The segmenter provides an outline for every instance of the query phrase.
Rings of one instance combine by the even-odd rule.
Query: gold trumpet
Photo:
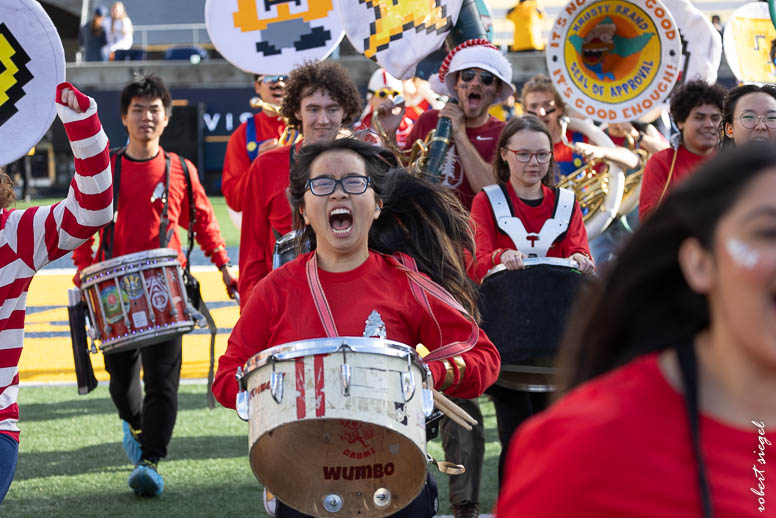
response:
[[[300,131],[296,128],[289,125],[289,121],[284,117],[283,119],[286,127],[278,140],[278,145],[283,146],[296,143],[301,137]],[[270,111],[280,115],[281,107],[273,103],[264,100],[257,96],[250,99],[249,104],[252,109],[260,109]]]

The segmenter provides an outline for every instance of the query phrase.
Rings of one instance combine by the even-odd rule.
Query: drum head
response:
[[[258,74],[284,75],[305,62],[323,60],[336,48],[344,35],[339,17],[334,10],[333,0],[312,0],[299,7],[298,2],[257,2],[253,0],[207,0],[205,6],[205,19],[208,33],[217,50],[232,64],[245,71]]]
[[[55,101],[57,85],[65,80],[65,59],[62,44],[56,29],[51,20],[38,2],[33,0],[0,0],[0,141],[4,143],[0,148],[0,165],[8,164],[27,154],[40,140],[49,128],[56,114]]]
[[[317,419],[292,422],[281,426],[260,437],[250,450],[251,466],[258,479],[283,502],[303,513],[318,517],[338,516],[345,517],[368,516],[377,518],[394,514],[414,500],[422,489],[426,478],[426,460],[424,455],[410,439],[392,430],[366,422],[331,419]],[[343,506],[336,512],[327,511],[327,502],[333,494],[340,498]],[[386,505],[374,495],[384,493],[386,488],[390,491],[390,498]]]

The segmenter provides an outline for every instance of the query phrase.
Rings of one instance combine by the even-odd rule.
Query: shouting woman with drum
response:
[[[505,485],[499,499],[499,517],[725,517],[773,516],[766,474],[776,455],[773,445],[776,417],[776,235],[776,152],[772,144],[750,143],[714,156],[667,196],[626,245],[599,289],[593,290],[570,323],[564,348],[568,393],[543,414],[524,424],[510,447]]]
[[[290,441],[293,452],[270,451],[273,456],[286,454],[289,462],[268,466],[269,456],[252,457],[253,470],[279,499],[308,514],[331,516],[331,509],[343,509],[343,517],[353,499],[372,516],[387,516],[410,504],[399,516],[432,516],[434,512],[428,488],[413,500],[423,486],[425,461],[408,470],[399,460],[412,450],[398,440],[379,441],[388,425],[370,425],[368,421],[403,423],[423,432],[422,443],[425,448],[425,425],[422,415],[410,410],[415,377],[391,373],[388,367],[389,342],[407,358],[402,369],[407,369],[412,347],[421,342],[430,352],[425,358],[435,388],[460,397],[475,398],[495,381],[500,362],[497,350],[475,323],[475,293],[465,274],[463,245],[472,246],[466,215],[454,196],[440,187],[415,179],[404,171],[389,169],[386,151],[353,139],[340,139],[333,142],[308,145],[298,153],[290,176],[290,199],[297,229],[314,250],[273,271],[257,285],[230,337],[227,351],[220,359],[212,392],[225,407],[235,408],[239,387],[234,377],[254,354],[270,354],[271,378],[249,390],[251,412],[267,412],[266,421],[281,422],[281,402],[291,401],[295,420],[303,426],[298,441]],[[371,369],[358,369],[360,338],[341,340],[352,344],[333,351],[317,350],[312,360],[298,356],[290,374],[281,373],[285,359],[295,354],[294,341],[312,342],[323,337],[377,337],[373,349],[382,350]],[[341,398],[354,403],[349,417],[333,420],[340,429],[318,432]],[[268,478],[288,472],[297,474],[293,487],[273,487]],[[283,438],[283,428],[254,438],[252,420],[252,450],[266,438]],[[316,456],[325,455],[327,464],[308,473],[301,470]],[[380,403],[384,415],[361,418],[365,406]],[[333,382],[325,376],[330,361],[343,358]],[[401,379],[406,394],[397,401],[388,386]],[[391,485],[420,475],[417,486],[398,489]],[[284,399],[282,385],[288,374],[296,378],[286,390],[292,394]],[[353,489],[360,479],[368,479],[370,493]],[[277,516],[300,516],[283,504]],[[347,439],[344,448],[328,448],[342,438]],[[268,409],[256,402],[271,391],[273,399],[263,399]],[[331,493],[321,500],[316,492],[323,488]],[[302,452],[311,445],[326,452]],[[395,462],[375,463],[386,455]],[[355,397],[374,386],[368,397]],[[347,463],[358,458],[356,467]]]
[[[499,183],[485,187],[475,198],[472,207],[472,219],[475,226],[476,260],[474,278],[483,282],[480,301],[483,308],[483,326],[502,354],[502,376],[490,391],[496,411],[501,441],[504,451],[513,432],[524,419],[545,408],[550,385],[542,381],[551,370],[552,360],[563,325],[563,319],[581,277],[571,267],[585,274],[592,274],[596,268],[590,256],[587,237],[580,207],[570,190],[554,188],[555,166],[551,133],[535,115],[512,118],[498,140],[498,156],[494,164],[494,173]],[[518,274],[502,271],[526,269],[526,263],[538,261],[545,263]],[[559,259],[568,259],[563,265]],[[505,458],[503,451],[500,466]]]

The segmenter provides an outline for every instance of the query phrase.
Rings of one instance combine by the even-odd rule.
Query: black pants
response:
[[[436,483],[429,472],[426,483],[420,494],[406,507],[400,511],[390,516],[389,518],[430,518],[434,516],[438,510],[438,491]],[[278,501],[276,512],[276,518],[306,518],[309,516],[297,511]]]
[[[140,441],[142,450],[142,458],[156,460],[166,456],[167,448],[172,436],[177,414],[177,393],[180,379],[182,351],[181,352],[182,339],[180,336],[169,341],[129,351],[104,354],[105,369],[110,375],[109,391],[121,419],[127,421],[133,428],[142,430]],[[140,380],[140,369],[142,363],[143,380],[145,387],[145,396]]]
[[[547,408],[550,392],[529,392],[513,390],[495,385],[488,389],[488,393],[491,397],[496,414],[499,438],[502,448],[499,460],[498,471],[499,489],[503,479],[504,466],[510,441],[514,433],[523,421]]]

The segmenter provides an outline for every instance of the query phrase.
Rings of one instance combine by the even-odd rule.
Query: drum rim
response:
[[[171,248],[160,248],[156,249],[148,250],[123,255],[90,265],[81,271],[81,280],[89,276],[107,269],[118,267],[144,260],[150,259],[169,258],[173,259],[177,262],[178,252]]]
[[[245,362],[243,369],[246,377],[254,371],[266,365],[272,361],[287,361],[302,357],[320,354],[328,354],[342,352],[341,346],[346,345],[351,349],[346,352],[380,354],[386,356],[404,359],[408,358],[423,371],[425,365],[419,354],[411,346],[397,341],[381,338],[349,336],[313,338],[289,342],[268,348],[254,355]]]
[[[530,257],[522,259],[527,269],[528,268],[543,265],[547,265],[565,267],[570,269],[574,269],[578,268],[578,263],[574,260],[566,258],[544,257]],[[489,269],[483,278],[483,281],[493,275],[507,270],[507,266],[502,263]]]

